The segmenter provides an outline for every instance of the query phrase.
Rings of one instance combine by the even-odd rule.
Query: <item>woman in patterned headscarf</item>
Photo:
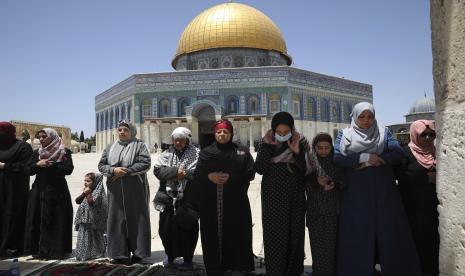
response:
[[[378,125],[376,120],[374,107],[369,102],[362,102],[355,105],[353,109],[351,126],[340,131],[335,142],[334,162],[344,169],[343,175],[344,187],[341,191],[341,207],[338,246],[337,274],[341,276],[373,276],[375,256],[378,256],[383,276],[421,276],[421,272],[411,233],[395,180],[393,166],[400,163],[404,154],[398,142],[386,128]]]
[[[65,176],[71,174],[74,168],[71,156],[71,151],[65,148],[64,142],[55,130],[50,128],[46,128],[38,131],[39,139],[41,145],[39,149],[34,151],[29,167],[30,175],[37,175],[30,191],[26,222],[25,251],[30,254],[36,255],[40,258],[61,258],[72,252],[72,235],[73,211],[71,199]]]
[[[198,215],[193,206],[192,189],[192,184],[194,172],[199,156],[199,149],[195,147],[191,144],[191,131],[184,127],[177,127],[171,134],[172,145],[160,155],[154,166],[154,174],[160,181],[160,186],[154,201],[155,207],[160,213],[159,228],[159,233],[163,243],[167,257],[166,264],[171,265],[176,257],[183,257],[183,263],[180,268],[188,270],[193,268],[192,258],[197,244],[199,228],[198,221]]]
[[[113,263],[137,263],[142,259],[151,255],[151,239],[149,209],[149,188],[146,173],[150,168],[151,160],[147,146],[144,142],[136,138],[137,130],[133,124],[125,120],[121,120],[118,125],[118,135],[119,139],[105,149],[98,165],[99,171],[107,177],[108,201],[109,205],[107,226],[108,244],[108,255],[112,260]]]
[[[7,122],[0,122],[0,256],[16,256],[23,253],[24,235],[24,226],[29,188],[29,177],[27,165],[32,155],[32,149],[30,145],[20,140],[16,139],[16,131],[15,126]]]
[[[307,211],[306,216],[312,256],[312,269],[315,276],[336,276],[336,264],[337,242],[339,207],[339,192],[342,182],[341,170],[335,165],[333,160],[334,150],[332,137],[327,133],[320,133],[313,139],[311,151],[309,157],[313,169],[306,179]]]
[[[438,229],[439,223],[437,207],[439,202],[438,201],[436,190],[436,153],[434,142],[436,135],[434,122],[426,120],[417,120],[410,125],[410,143],[404,147],[406,155],[400,167],[399,174],[399,187],[417,249],[422,267],[423,274],[428,275],[439,275],[438,263],[439,257],[439,236]]]
[[[253,159],[247,148],[239,146],[232,142],[234,131],[231,122],[227,120],[220,120],[215,123],[215,140],[213,144],[201,150],[199,160],[195,172],[195,188],[200,207],[200,223],[203,254],[203,258],[208,275],[219,275],[228,270],[245,272],[254,270],[254,264],[252,246],[252,221],[250,205],[247,193],[251,181],[254,177]]]

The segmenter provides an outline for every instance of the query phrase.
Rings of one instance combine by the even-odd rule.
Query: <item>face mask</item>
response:
[[[277,141],[282,143],[287,141],[292,137],[292,133],[291,132],[286,135],[284,136],[281,136],[277,134],[275,134],[275,138]]]

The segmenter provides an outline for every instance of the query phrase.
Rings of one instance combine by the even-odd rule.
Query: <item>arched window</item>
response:
[[[160,110],[161,116],[166,116],[170,114],[170,102],[169,100],[165,98],[160,101]]]
[[[320,117],[321,121],[329,121],[329,101],[325,99],[321,99],[320,104]]]
[[[126,112],[125,105],[122,105],[121,108],[121,118],[120,118],[121,120],[126,119]]]
[[[185,116],[186,114],[186,108],[189,104],[189,102],[187,98],[182,98],[182,99],[178,101],[178,106],[179,104],[178,111],[179,115],[177,116]]]
[[[114,125],[114,118],[113,109],[111,109],[110,112],[110,122],[109,126],[110,124],[110,129],[112,129]]]
[[[315,120],[316,118],[316,102],[314,98],[309,97],[308,99],[307,97],[307,119]]]
[[[230,114],[234,114],[238,113],[238,98],[234,96],[229,96],[226,103],[227,109],[227,113]]]
[[[109,125],[109,120],[108,122],[109,116],[108,111],[109,110],[105,111],[105,130],[107,130]]]
[[[351,117],[352,107],[351,103],[346,103],[344,107],[344,121],[349,122],[351,121]]]
[[[297,95],[293,95],[292,98],[292,114],[296,117],[300,117],[300,97]]]
[[[104,113],[100,113],[100,121],[99,130],[102,131],[104,130]]]
[[[281,99],[280,95],[278,93],[274,93],[270,95],[269,100],[269,109],[270,113],[276,113],[280,111],[281,107],[280,105]]]
[[[253,95],[249,97],[248,105],[249,113],[250,114],[254,114],[259,113],[259,101],[258,97],[259,96]]]
[[[340,108],[340,104],[337,102],[332,102],[331,105],[331,121],[334,122],[340,122],[341,120]]]
[[[152,104],[151,99],[144,99],[142,102],[142,116],[144,117],[148,117],[152,116]]]
[[[119,112],[119,107],[116,107],[115,110],[115,119],[116,125],[115,123],[116,127],[119,121],[120,121]]]

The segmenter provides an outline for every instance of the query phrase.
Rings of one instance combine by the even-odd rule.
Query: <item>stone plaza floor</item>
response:
[[[73,199],[82,193],[84,175],[89,172],[98,172],[97,166],[102,153],[88,153],[82,154],[78,153],[72,155],[74,166],[74,171],[67,179],[69,188],[73,202],[74,214],[78,208]],[[264,256],[261,214],[261,175],[256,174],[255,178],[251,183],[248,193],[252,212],[253,228],[253,248],[254,254],[260,257]],[[144,259],[144,263],[156,265],[161,265],[165,255],[161,240],[158,234],[158,227],[159,217],[158,212],[154,209],[151,203],[150,204],[151,234],[152,232],[151,247],[152,253],[150,258]],[[54,262],[54,260],[44,261],[32,261],[30,256],[19,258],[21,269],[21,274],[24,275],[31,273],[39,267]],[[151,170],[147,173],[150,186],[150,199],[152,200],[159,186],[159,182],[153,173],[153,164]],[[306,230],[305,252],[306,256],[305,263],[305,269],[308,270],[312,262],[311,259],[310,246],[308,238],[308,231]],[[199,264],[203,263],[200,236],[199,234],[199,240],[195,251],[194,262]],[[4,260],[0,262],[0,270],[8,269],[12,260]],[[76,243],[77,232],[73,230],[73,249]],[[152,154],[152,165],[159,154]],[[35,178],[31,177],[31,184]],[[257,156],[254,152],[253,157]]]

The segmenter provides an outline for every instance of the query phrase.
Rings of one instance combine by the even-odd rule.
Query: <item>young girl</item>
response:
[[[334,150],[331,136],[326,133],[320,133],[313,139],[311,152],[309,154],[313,169],[306,179],[307,209],[306,215],[310,241],[313,262],[312,267],[315,276],[336,276],[336,258],[338,226],[339,200],[339,190],[341,183],[341,171],[335,165],[333,161],[333,156]]]
[[[85,174],[83,193],[76,198],[76,203],[79,204],[75,219],[75,229],[78,233],[75,255],[76,259],[80,261],[98,258],[105,256],[105,238],[108,209],[107,199],[103,183],[103,175],[92,173]]]

